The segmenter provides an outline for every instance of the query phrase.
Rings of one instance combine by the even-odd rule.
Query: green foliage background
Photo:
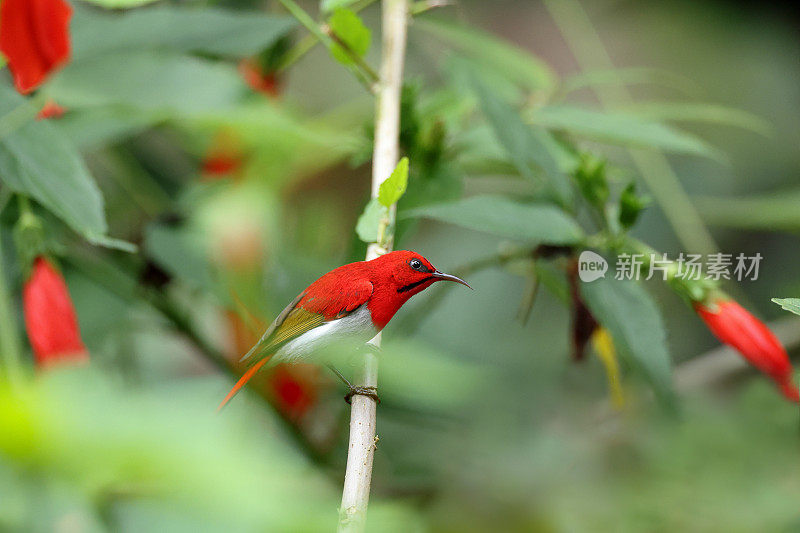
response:
[[[711,368],[690,364],[717,344],[688,307],[665,284],[598,282],[581,287],[586,304],[613,335],[621,359],[627,404],[621,413],[610,408],[604,367],[593,354],[578,364],[569,358],[569,290],[561,259],[532,258],[535,246],[587,246],[604,223],[595,221],[581,198],[606,198],[621,210],[640,208],[629,182],[653,197],[630,234],[673,256],[684,250],[707,253],[675,228],[677,218],[692,237],[710,233],[721,251],[764,255],[759,281],[725,285],[724,289],[797,340],[798,320],[769,301],[799,293],[798,264],[798,41],[790,20],[770,8],[698,2],[584,2],[584,9],[618,68],[585,68],[578,12],[532,2],[466,2],[416,15],[411,25],[400,143],[411,164],[399,207],[395,247],[419,251],[441,269],[465,276],[476,292],[436,286],[407,304],[387,328],[380,372],[379,434],[369,526],[373,531],[788,531],[800,529],[797,408],[779,397],[769,382],[728,354],[731,365]],[[9,193],[29,195],[68,282],[92,365],[34,376],[28,347],[23,350],[24,382],[0,384],[0,531],[327,531],[334,527],[345,462],[348,412],[338,384],[324,375],[314,409],[300,421],[287,419],[255,392],[242,393],[221,415],[213,411],[232,383],[226,360],[237,358],[228,316],[236,315],[255,332],[319,274],[364,255],[362,237],[378,224],[380,213],[358,220],[369,199],[373,98],[352,72],[378,63],[379,9],[369,2],[304,2],[300,5],[341,32],[357,57],[317,46],[282,70],[283,91],[277,100],[252,92],[236,70],[239,61],[286,45],[308,46],[307,32],[276,3],[245,0],[153,1],[74,1],[72,61],[29,100],[14,93],[6,71],[0,84],[0,234],[6,283],[16,304],[24,278],[11,232],[21,213]],[[244,165],[225,180],[203,176],[203,162],[222,139],[231,139]],[[586,156],[606,161],[607,188],[577,188],[572,177],[591,174]],[[257,268],[235,269],[228,253],[253,246],[258,250]],[[38,108],[49,98],[69,109],[61,119],[34,121]],[[529,298],[534,274],[542,284],[526,322],[515,319]],[[338,354],[341,371],[353,374],[358,359]],[[19,336],[24,339],[20,308],[15,310]],[[777,302],[796,313],[797,299]],[[622,85],[633,97],[613,100]]]

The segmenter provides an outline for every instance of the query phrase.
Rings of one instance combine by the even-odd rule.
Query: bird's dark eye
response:
[[[425,269],[424,264],[423,266],[422,262],[417,259],[411,259],[409,262],[410,267],[415,270],[418,271],[424,271]]]

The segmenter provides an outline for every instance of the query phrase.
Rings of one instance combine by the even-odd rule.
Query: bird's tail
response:
[[[248,368],[247,370],[240,378],[219,405],[217,411],[221,410],[238,392],[271,357],[265,357]]]

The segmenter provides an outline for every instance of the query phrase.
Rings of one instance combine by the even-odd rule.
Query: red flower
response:
[[[64,362],[88,361],[89,356],[81,339],[76,313],[64,279],[48,260],[40,256],[35,259],[31,275],[23,288],[23,306],[26,328],[33,350],[37,366],[45,367]]]
[[[263,68],[253,59],[244,59],[239,64],[239,71],[244,80],[253,90],[274,98],[280,96],[281,88],[280,80],[275,72],[265,72]]]
[[[202,173],[208,176],[220,177],[236,172],[241,166],[241,158],[236,154],[212,153],[202,161]]]
[[[290,418],[296,420],[303,417],[317,401],[317,384],[314,368],[309,365],[296,365],[279,364],[271,372],[268,378],[268,386],[277,408]]]
[[[215,136],[202,162],[202,172],[206,178],[223,178],[240,170],[243,165],[244,159],[240,141],[237,135],[228,131],[222,131]]]
[[[71,6],[63,0],[3,0],[0,4],[0,50],[5,56],[14,79],[15,86],[20,93],[26,94],[38,87],[52,71],[68,61],[70,53],[70,44],[68,28],[72,10]]]
[[[50,118],[58,118],[62,116],[66,111],[66,109],[58,104],[53,100],[48,100],[40,111],[37,115],[37,120],[42,120]]]
[[[767,326],[734,301],[729,299],[712,300],[710,304],[695,302],[694,308],[713,334],[722,342],[731,346],[741,353],[747,361],[773,379],[787,398],[795,402],[800,401],[800,392],[792,380],[793,370],[786,351],[778,339]]]

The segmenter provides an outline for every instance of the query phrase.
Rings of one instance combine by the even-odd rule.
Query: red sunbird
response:
[[[324,347],[343,341],[364,344],[382,330],[405,302],[437,281],[448,280],[469,286],[465,281],[455,276],[440,272],[424,257],[412,251],[394,251],[372,260],[352,263],[337,268],[323,275],[300,294],[280,313],[258,342],[241,360],[249,360],[249,367],[218,407],[223,407],[267,361],[280,362],[292,362],[307,358]],[[356,388],[350,392],[366,393]]]

